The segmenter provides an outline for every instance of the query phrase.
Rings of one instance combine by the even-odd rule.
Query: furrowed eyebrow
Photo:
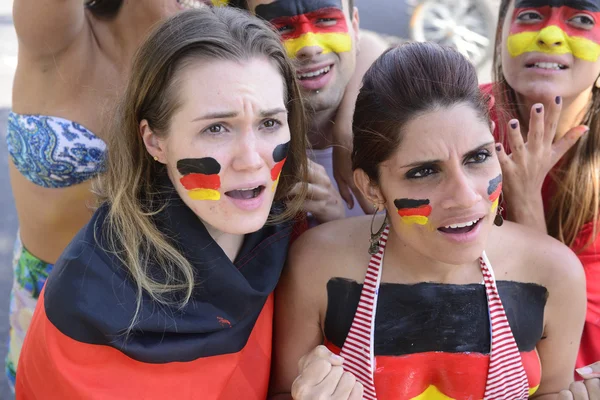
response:
[[[402,166],[399,168],[410,168],[419,166],[424,165],[429,165],[441,163],[443,161],[438,159],[439,160],[430,160],[416,161]],[[463,159],[473,155],[480,151],[481,150],[489,146],[494,144],[494,142],[493,141],[481,145],[472,150],[471,150],[467,152],[463,155]]]
[[[257,6],[255,10],[256,15],[268,21],[282,17],[291,17],[308,13],[324,8],[337,8],[342,9],[342,4],[341,0],[278,0],[268,4],[262,4]]]
[[[539,8],[547,6],[554,7],[558,8],[559,7],[565,6],[584,11],[596,12],[600,11],[600,5],[598,2],[590,0],[517,0],[515,3],[515,8]]]

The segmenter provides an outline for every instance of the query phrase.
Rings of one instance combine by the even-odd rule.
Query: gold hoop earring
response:
[[[377,212],[379,207],[374,203],[374,211],[370,227],[370,245],[368,251],[370,255],[376,255],[379,251],[380,244],[379,240],[387,224],[387,209],[385,215],[384,220],[381,226],[377,232],[373,233],[373,226]]]

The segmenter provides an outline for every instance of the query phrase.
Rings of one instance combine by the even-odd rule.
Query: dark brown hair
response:
[[[123,0],[88,0],[84,3],[86,8],[90,10],[94,15],[99,18],[110,19],[114,18],[118,13],[123,3]]]
[[[549,203],[549,207],[545,211],[546,222],[549,235],[572,247],[578,234],[586,223],[593,221],[593,233],[589,239],[588,244],[597,236],[597,226],[599,221],[600,201],[600,140],[600,91],[595,85],[592,89],[592,98],[587,111],[581,123],[589,127],[590,131],[577,142],[562,159],[560,165],[551,172],[550,177],[556,190]],[[502,43],[502,29],[511,0],[502,0],[500,4],[498,22],[495,41],[495,46],[493,78],[494,82],[493,93],[496,100],[495,110],[498,117],[498,126],[500,134],[504,135],[504,127],[508,122],[509,118],[519,116],[517,105],[517,96],[514,90],[508,83],[503,73],[501,49]]]
[[[123,99],[116,113],[114,125],[109,135],[107,169],[97,190],[100,200],[109,205],[105,229],[108,239],[109,250],[117,255],[128,269],[138,288],[138,307],[144,290],[159,303],[168,303],[167,298],[174,292],[182,292],[183,305],[188,301],[194,288],[194,271],[189,262],[154,224],[152,217],[166,205],[159,195],[161,189],[157,178],[165,174],[165,166],[153,160],[146,150],[139,128],[141,120],[147,120],[154,134],[162,138],[177,132],[169,132],[172,115],[180,108],[179,89],[183,70],[194,63],[221,60],[244,62],[258,57],[269,60],[279,72],[284,82],[288,118],[291,134],[290,147],[275,196],[275,200],[284,200],[293,186],[306,180],[307,169],[306,150],[306,122],[295,71],[277,34],[259,19],[244,11],[224,7],[182,11],[159,25],[137,52]],[[307,185],[303,185],[300,195],[288,202],[286,210],[272,219],[275,222],[294,217],[301,211]],[[150,259],[163,269],[162,273],[153,275],[147,269]],[[152,276],[165,276],[166,280],[156,279]]]
[[[375,61],[363,78],[363,84],[356,103],[353,124],[353,146],[352,159],[353,169],[362,169],[375,184],[379,181],[378,165],[389,159],[401,144],[402,130],[408,122],[424,113],[444,107],[451,107],[460,103],[466,103],[475,109],[483,121],[490,124],[487,104],[479,89],[475,68],[466,58],[454,49],[431,43],[406,43],[388,50]]]

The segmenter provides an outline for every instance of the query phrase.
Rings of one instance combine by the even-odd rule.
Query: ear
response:
[[[146,118],[140,122],[139,129],[141,135],[145,146],[147,151],[157,162],[166,163],[166,156],[163,142],[151,129]]]
[[[362,169],[356,169],[354,172],[354,180],[357,187],[366,199],[373,204],[377,206],[378,211],[385,206],[385,199],[379,188],[368,176]]]

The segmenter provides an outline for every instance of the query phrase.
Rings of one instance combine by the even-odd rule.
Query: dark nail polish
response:
[[[517,122],[511,122],[510,126],[511,126],[512,129],[516,129],[518,125]]]
[[[542,109],[542,106],[538,106],[536,109],[536,111],[537,113],[541,113]]]
[[[496,151],[499,152],[500,152],[502,148],[501,145],[500,146],[499,144],[495,146]]]
[[[556,96],[555,101],[558,106],[561,102],[561,98],[560,96]]]

